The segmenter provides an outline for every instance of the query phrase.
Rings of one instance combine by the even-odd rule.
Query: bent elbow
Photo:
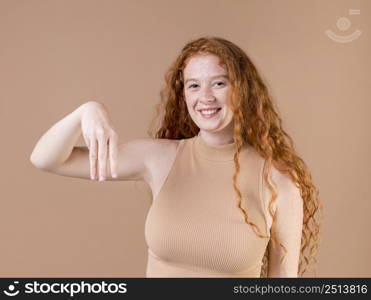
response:
[[[33,152],[30,156],[29,160],[33,166],[37,168],[37,169],[44,170],[48,170],[48,166],[43,162],[39,160],[37,160],[33,154]]]

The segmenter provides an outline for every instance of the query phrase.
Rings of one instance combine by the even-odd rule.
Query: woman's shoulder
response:
[[[185,139],[177,139],[157,138],[150,138],[152,146],[150,152],[151,150],[151,156],[152,156],[161,160],[162,161],[165,159],[169,159],[171,162],[175,156],[177,152],[177,150],[180,145],[184,140]]]
[[[151,144],[147,150],[148,152],[147,159],[147,165],[151,175],[152,181],[149,183],[152,188],[152,190],[155,193],[157,185],[159,185],[162,180],[168,173],[177,155],[177,151],[183,140],[176,139],[154,138],[148,138]]]
[[[177,148],[177,147],[180,143],[183,140],[176,139],[158,138],[153,138],[151,139],[155,147],[159,148],[159,150],[165,150],[162,148],[168,148],[172,149]]]
[[[177,148],[180,144],[189,142],[190,141],[196,137],[191,137],[193,138],[176,139],[158,138],[151,138],[152,141],[155,146],[155,147],[157,146],[160,150],[164,150],[161,148],[169,148],[173,150]]]

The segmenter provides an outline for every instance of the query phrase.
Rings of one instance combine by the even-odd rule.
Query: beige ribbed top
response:
[[[148,213],[145,224],[145,239],[148,246],[148,260],[146,272],[146,277],[259,277],[262,264],[262,260],[268,240],[257,236],[250,225],[245,223],[243,213],[237,206],[237,195],[232,186],[232,178],[234,171],[234,163],[233,159],[235,143],[217,146],[207,144],[200,135],[179,141],[175,160],[165,181],[157,197],[153,201]],[[243,196],[242,205],[248,211],[250,218],[259,228],[263,234],[269,234],[266,218],[268,211],[261,194],[263,160],[251,146],[245,145],[240,155],[240,162],[241,168],[238,180],[238,186]]]

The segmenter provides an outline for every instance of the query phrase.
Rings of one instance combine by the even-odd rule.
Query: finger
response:
[[[96,179],[97,177],[97,142],[95,138],[91,138],[90,141],[89,159],[90,163],[90,175],[92,180]]]
[[[98,140],[98,154],[99,174],[99,181],[101,181],[105,180],[106,176],[107,156],[107,138],[101,136]]]
[[[113,178],[117,178],[118,164],[118,138],[117,134],[113,134],[109,140],[109,154],[110,166],[111,174]]]
[[[84,140],[86,145],[89,150],[90,148],[90,140],[88,136],[83,135]]]

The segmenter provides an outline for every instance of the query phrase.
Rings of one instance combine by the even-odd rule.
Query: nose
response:
[[[201,102],[210,103],[208,102],[213,102],[215,99],[215,97],[212,92],[211,89],[206,87],[206,88],[203,89],[201,97]]]

